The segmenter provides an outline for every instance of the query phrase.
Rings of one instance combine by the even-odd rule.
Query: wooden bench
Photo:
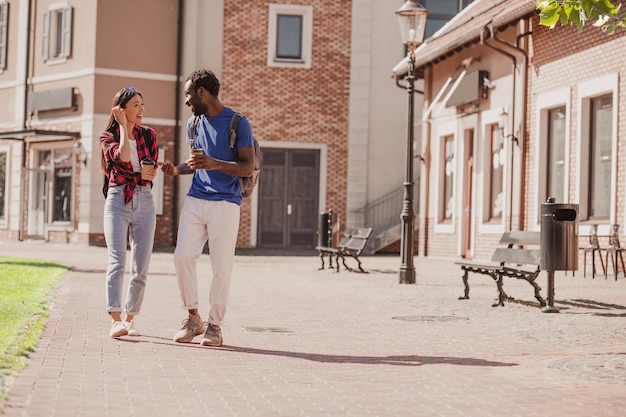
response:
[[[524,231],[510,231],[504,233],[498,243],[507,247],[497,248],[492,257],[490,262],[458,261],[454,263],[460,265],[463,271],[464,295],[458,299],[469,299],[469,289],[468,276],[470,272],[489,276],[496,282],[498,291],[498,302],[492,306],[504,306],[504,300],[512,300],[503,289],[503,277],[509,277],[526,280],[534,289],[534,295],[542,307],[546,305],[546,301],[540,294],[541,289],[535,281],[540,272],[541,253],[539,249],[529,249],[521,246],[531,245],[539,247],[540,243],[540,232]]]
[[[367,273],[362,267],[359,257],[365,247],[372,232],[372,228],[346,228],[343,232],[337,247],[323,246],[318,245],[315,249],[319,251],[319,255],[321,259],[322,265],[320,269],[325,269],[324,256],[328,254],[329,260],[329,268],[333,268],[333,264],[332,257],[335,256],[336,271],[339,272],[340,267],[339,262],[340,257],[346,270],[354,270],[346,265],[345,257],[350,257],[356,260],[358,264],[358,268],[361,273]]]

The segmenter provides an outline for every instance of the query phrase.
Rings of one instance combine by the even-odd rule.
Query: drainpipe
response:
[[[22,124],[22,129],[27,131],[28,105],[29,78],[30,76],[31,54],[34,54],[34,49],[31,44],[31,30],[34,26],[32,23],[33,18],[36,14],[36,2],[28,1],[26,12],[27,16],[26,35],[25,33],[26,43],[24,81],[24,99],[22,113],[23,117]],[[27,194],[24,178],[26,178],[26,156],[27,148],[25,138],[22,139],[21,165],[23,176],[20,182],[19,218],[18,237],[18,241],[24,241],[25,219],[25,215],[26,209],[25,205]]]
[[[180,99],[181,89],[180,83],[182,68],[183,31],[184,0],[178,0],[177,38],[176,57],[176,78],[174,103],[178,103]],[[178,218],[178,197],[179,181],[177,177],[172,177],[173,183],[173,194],[175,197],[175,203],[172,208],[173,230],[171,244],[175,245],[175,236],[177,236]],[[178,162],[179,158],[180,125],[179,121],[181,116],[180,105],[176,104],[175,109],[174,149],[174,155],[173,160]]]
[[[34,14],[30,14],[36,9],[36,3],[33,7],[33,1],[28,1],[27,10],[26,12],[28,17],[27,22],[26,33],[25,37],[27,50],[25,55],[26,59],[25,65],[24,84],[24,96],[23,117],[22,126],[23,130],[27,130],[28,105],[27,107],[28,99],[29,82],[30,72],[30,67],[31,63],[30,54],[34,52],[34,48],[31,48],[31,25]]]
[[[522,127],[518,131],[516,142],[520,148],[520,161],[521,165],[520,176],[521,180],[520,185],[520,204],[519,209],[520,217],[518,222],[520,230],[524,230],[525,224],[523,215],[525,206],[525,193],[523,192],[525,185],[525,178],[524,173],[527,162],[525,156],[525,151],[527,147],[528,135],[526,134],[528,122],[526,118],[522,115]],[[500,39],[493,30],[493,26],[491,25],[490,33],[495,41],[504,46],[511,48],[523,56],[523,86],[521,98],[522,100],[522,109],[526,110],[527,100],[528,72],[528,54],[525,49],[519,47],[522,38],[532,35],[532,31],[527,31],[517,35],[515,45],[512,45]],[[523,26],[529,26],[529,19],[520,22],[527,24]],[[518,140],[523,137],[524,143]],[[513,111],[513,121],[515,117],[515,113]],[[522,31],[526,28],[522,26]],[[514,98],[513,103],[516,103]]]
[[[532,35],[532,30],[530,30],[530,18],[524,21],[524,29],[528,29],[527,31],[518,35],[516,39],[516,49],[522,52],[524,57],[523,72],[524,76],[523,81],[522,107],[525,113],[527,109],[528,89],[528,60],[528,53],[523,49],[519,47],[521,39]],[[521,148],[521,174],[520,190],[525,190],[526,182],[526,176],[522,173],[526,172],[526,168],[528,163],[526,156],[526,149],[528,149],[529,136],[528,131],[528,127],[529,123],[528,118],[524,118],[523,129]],[[525,230],[526,228],[525,216],[521,215],[525,212],[526,202],[526,193],[521,191],[520,198],[520,218],[519,222],[520,230]]]
[[[516,75],[517,69],[517,58],[512,54],[503,49],[487,43],[483,36],[483,31],[480,32],[480,43],[510,58],[513,62],[512,87],[511,126],[515,130],[516,96],[516,87],[517,79]],[[513,215],[512,211],[513,195],[513,187],[514,171],[513,173],[514,148],[512,148],[511,153],[510,175],[509,200],[509,218],[508,231],[512,230],[512,223]],[[489,32],[491,38],[501,44],[516,49],[520,49],[495,38],[493,25],[490,21],[485,27]],[[517,142],[517,137],[513,134],[507,135],[516,142]]]

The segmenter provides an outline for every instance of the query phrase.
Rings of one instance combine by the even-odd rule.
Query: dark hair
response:
[[[139,95],[143,99],[141,92],[134,87],[125,87],[117,92],[114,97],[112,103],[112,108],[118,106],[118,105],[124,109],[127,104],[134,96]],[[109,129],[117,124],[114,117],[112,111],[110,117],[108,121],[107,126],[105,130],[109,130]]]
[[[141,92],[134,87],[125,87],[118,91],[115,95],[112,102],[112,108],[118,106],[124,108],[131,99],[137,95],[138,95],[143,99]],[[112,110],[105,130],[114,133],[112,128],[118,124],[114,117]],[[100,160],[101,164],[101,168],[106,172],[106,166],[103,152],[101,147],[100,152],[101,156]]]
[[[216,97],[218,96],[220,88],[220,82],[212,71],[205,69],[197,69],[188,76],[186,81],[190,81],[196,91],[200,87],[202,87],[212,95]]]

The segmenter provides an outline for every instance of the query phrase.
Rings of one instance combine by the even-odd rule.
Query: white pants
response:
[[[187,196],[180,217],[176,248],[174,254],[175,265],[183,308],[189,310],[198,308],[199,304],[196,263],[203,249],[207,239],[213,276],[210,288],[209,301],[209,323],[216,325],[222,324],[226,310],[240,218],[240,206],[231,202],[221,201],[210,201]]]

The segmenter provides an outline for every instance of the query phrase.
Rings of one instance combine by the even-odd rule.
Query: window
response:
[[[44,61],[62,61],[71,55],[72,31],[72,8],[67,5],[52,7],[48,12],[44,13],[43,22],[42,55]]]
[[[420,2],[429,12],[426,25],[425,39],[431,36],[442,27],[460,11],[469,5],[474,0],[421,0]]]
[[[572,87],[568,86],[557,89],[547,90],[537,95],[536,100],[536,108],[534,125],[536,129],[531,135],[537,136],[534,142],[534,163],[537,168],[529,176],[535,185],[532,189],[532,197],[534,204],[531,223],[538,231],[541,223],[541,205],[545,203],[548,197],[554,197],[557,203],[580,203],[575,185],[579,184],[581,169],[573,169],[570,156],[574,154],[570,138],[572,131],[571,119],[572,99]]]
[[[442,184],[443,190],[442,194],[443,200],[441,206],[444,209],[441,217],[443,221],[448,222],[452,221],[454,209],[454,194],[453,190],[454,184],[455,160],[454,155],[454,136],[448,136],[443,138],[442,168],[444,168]]]
[[[51,184],[45,183],[36,185],[33,189],[40,190],[44,198],[42,208],[45,212],[43,215],[47,223],[62,222],[67,222],[71,221],[72,205],[73,148],[61,148],[60,149],[42,150],[38,151],[38,162],[39,170],[48,174],[45,178],[50,180]],[[45,202],[45,196],[49,189],[52,193],[47,208]],[[38,196],[30,196],[34,198],[38,198]]]
[[[503,190],[503,180],[505,156],[504,141],[500,130],[497,123],[488,126],[488,131],[490,138],[490,151],[491,160],[489,172],[490,177],[489,182],[490,186],[488,191],[489,195],[489,208],[488,219],[493,220],[502,219],[504,199]]]
[[[576,187],[574,191],[573,200],[579,203],[579,218],[581,222],[581,234],[587,233],[591,225],[586,220],[600,225],[599,233],[608,233],[608,226],[612,223],[619,223],[617,195],[618,163],[615,157],[618,152],[618,126],[619,120],[617,108],[619,93],[619,76],[616,72],[601,77],[583,81],[576,86],[577,90],[579,116],[577,120],[576,133],[580,139],[578,148],[579,162],[574,174]]]
[[[547,192],[543,201],[547,201],[547,197],[554,197],[556,202],[560,203],[564,203],[568,201],[565,188],[566,148],[565,113],[565,106],[553,109],[547,111],[548,123],[547,164],[546,168],[547,174]]]
[[[0,71],[4,70],[7,65],[7,47],[8,25],[8,14],[9,4],[5,2],[0,3]]]
[[[612,95],[606,95],[591,100],[589,155],[589,181],[588,185],[589,189],[588,199],[589,215],[589,219],[609,219],[610,215],[611,178],[612,164],[612,124],[613,116]]]
[[[312,7],[308,6],[273,4],[269,4],[269,11],[268,38],[268,55],[267,62],[270,67],[311,68],[312,26]]]
[[[0,151],[0,223],[6,223],[6,207],[7,203],[6,192],[7,164],[7,153],[4,151]]]

